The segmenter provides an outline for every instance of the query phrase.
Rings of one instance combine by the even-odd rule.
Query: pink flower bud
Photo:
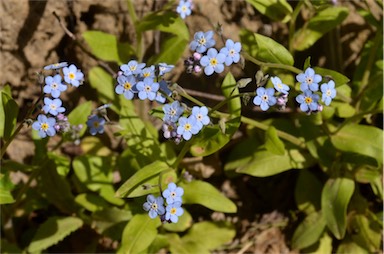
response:
[[[200,53],[194,52],[196,53],[193,53],[194,60],[198,61],[199,60],[200,60],[202,56]]]

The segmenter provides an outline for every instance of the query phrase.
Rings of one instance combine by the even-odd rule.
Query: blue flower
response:
[[[275,90],[272,88],[268,88],[260,87],[256,89],[257,96],[254,98],[253,103],[256,105],[260,105],[261,109],[264,111],[268,110],[269,107],[275,105],[276,103],[276,99],[274,96]]]
[[[164,198],[165,198],[168,205],[177,202],[182,202],[182,198],[181,197],[184,193],[184,192],[183,188],[177,186],[175,183],[172,182],[168,184],[168,188],[164,190],[162,194]]]
[[[163,137],[167,139],[176,137],[177,135],[176,128],[177,130],[176,124],[172,122],[163,122],[162,128],[163,132]]]
[[[185,17],[190,15],[191,13],[191,4],[190,2],[181,0],[179,3],[179,4],[176,9],[176,12],[179,13],[182,19],[185,19]]]
[[[133,99],[134,95],[135,88],[136,82],[136,78],[132,75],[127,76],[123,75],[121,75],[117,77],[118,84],[115,89],[115,92],[118,94],[124,94],[124,97],[129,100]]]
[[[336,95],[335,84],[333,80],[331,80],[327,83],[325,83],[321,85],[322,99],[323,102],[328,106],[331,102],[333,98],[335,98]]]
[[[208,115],[208,111],[207,107],[203,106],[201,107],[195,106],[192,108],[192,112],[191,116],[195,117],[196,121],[196,123],[199,129],[202,129],[203,125],[205,125],[209,124],[210,120],[209,116]]]
[[[215,41],[213,38],[214,33],[213,31],[209,31],[205,33],[201,31],[196,33],[195,32],[194,39],[189,45],[191,50],[200,53],[204,53],[208,49],[214,46],[216,42]]]
[[[171,71],[174,67],[174,65],[168,65],[165,63],[159,63],[158,67],[159,69],[159,76],[162,76],[167,73]]]
[[[64,67],[63,69],[64,79],[68,84],[72,84],[73,86],[77,87],[82,84],[84,78],[84,74],[74,65],[72,64],[68,67]]]
[[[163,106],[163,110],[165,114],[164,113],[163,121],[168,122],[172,122],[176,123],[181,115],[182,115],[184,111],[184,107],[181,106],[179,102],[180,101],[175,101],[170,104],[167,104]]]
[[[197,124],[196,123],[196,119],[193,117],[187,117],[189,118],[184,117],[180,117],[178,123],[177,134],[182,136],[185,140],[187,140],[191,139],[192,135],[193,133],[193,135],[198,133],[200,129],[199,129]]]
[[[55,116],[61,113],[65,112],[65,108],[60,106],[62,105],[62,101],[59,99],[53,99],[53,100],[45,96],[44,101],[43,111],[47,114],[49,113]]]
[[[124,64],[120,66],[120,69],[125,73],[123,74],[127,76],[132,75],[136,75],[140,74],[142,70],[145,66],[145,63],[140,63],[140,64],[136,61],[134,60],[132,60],[127,63],[129,64]]]
[[[102,134],[104,131],[105,119],[96,115],[91,115],[88,119],[86,123],[89,129],[91,135],[96,135],[97,133]]]
[[[311,93],[313,92],[309,90],[305,90],[304,93],[297,96],[296,99],[297,102],[300,103],[300,108],[303,112],[316,111],[318,110],[318,105],[319,95]]]
[[[271,77],[271,81],[273,84],[275,89],[279,92],[284,94],[288,94],[289,89],[290,91],[289,85],[288,87],[285,83],[284,85],[281,80],[279,79],[281,78],[275,77]]]
[[[57,98],[60,96],[61,92],[66,90],[67,88],[67,86],[63,84],[62,83],[62,79],[61,75],[58,74],[53,77],[52,76],[48,76],[45,78],[45,82],[46,84],[43,88],[44,93],[50,94],[53,96],[51,97]]]
[[[297,81],[301,83],[300,88],[303,92],[309,89],[310,90],[314,92],[319,90],[319,86],[318,84],[322,79],[321,75],[317,74],[315,74],[315,72],[312,68],[308,67],[305,71],[305,73],[301,73],[296,76]]]
[[[240,56],[239,52],[241,51],[241,43],[239,42],[234,43],[231,39],[228,39],[226,42],[225,47],[220,50],[220,53],[222,53],[226,56],[225,60],[225,64],[226,66],[230,66],[232,63],[236,63],[239,62],[240,58]]]
[[[142,68],[141,75],[144,78],[148,77],[155,78],[155,66],[152,65],[152,66],[144,68],[143,70]]]
[[[44,69],[45,70],[54,70],[59,69],[65,67],[69,66],[68,65],[68,63],[66,62],[59,62],[61,63],[57,63],[45,66]]]
[[[181,202],[174,202],[176,203],[169,204],[167,205],[166,210],[165,219],[174,223],[177,223],[178,221],[178,217],[182,215],[184,212],[183,208],[181,208]]]
[[[144,81],[139,81],[136,86],[137,90],[139,91],[138,95],[141,100],[144,100],[148,98],[148,99],[152,101],[156,98],[157,92],[159,89],[159,85],[156,81],[155,83],[152,78],[148,77],[143,80]]]
[[[225,56],[223,53],[218,53],[216,49],[212,48],[210,48],[207,53],[207,55],[202,57],[200,61],[200,64],[205,67],[204,69],[204,73],[208,76],[212,74],[214,73],[212,72],[220,73],[224,70],[224,66]]]
[[[55,127],[56,121],[53,117],[48,117],[42,114],[40,114],[39,116],[38,114],[37,120],[32,124],[32,128],[38,131],[38,133],[41,138],[45,138],[47,135],[50,136],[54,136],[56,133]]]
[[[149,217],[153,219],[159,215],[163,215],[165,213],[164,202],[163,198],[162,197],[158,197],[156,198],[152,195],[151,194],[147,196],[147,203],[146,201],[143,205],[143,208],[144,210],[149,212]]]

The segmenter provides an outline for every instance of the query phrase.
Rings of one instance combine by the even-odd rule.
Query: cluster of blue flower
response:
[[[176,223],[178,222],[178,217],[180,217],[184,212],[183,208],[181,207],[182,203],[182,196],[184,192],[183,188],[179,187],[173,182],[168,184],[168,188],[162,192],[162,196],[156,197],[151,194],[147,196],[147,201],[143,205],[143,209],[148,212],[150,218],[154,219],[158,216],[160,216],[161,221],[171,223],[171,222]],[[167,204],[164,208],[164,198]]]
[[[187,117],[181,116],[184,112],[184,107],[177,101],[172,102],[163,106],[164,115],[163,119],[164,123],[162,128],[164,133],[164,137],[168,139],[173,138],[175,139],[176,143],[180,142],[182,138],[186,140],[191,139],[192,135],[196,135],[204,126],[210,123],[210,119],[208,115],[208,108],[204,106],[201,107],[195,106],[191,109],[191,114]]]
[[[187,1],[181,0],[178,5],[176,9],[176,12],[179,13],[180,17],[183,19],[187,18],[185,17],[190,15],[191,15],[191,13],[193,8],[193,4],[192,0],[185,0]]]
[[[50,65],[44,67],[44,70],[54,70],[54,76],[45,76],[45,85],[42,90],[46,94],[51,95],[52,98],[48,97],[44,97],[44,105],[42,108],[45,114],[39,114],[36,121],[32,124],[32,128],[38,131],[39,136],[43,138],[47,136],[54,136],[58,132],[68,132],[71,127],[66,116],[63,113],[67,110],[62,106],[62,102],[59,98],[62,92],[67,90],[67,85],[71,85],[77,87],[81,85],[84,79],[84,75],[75,65],[71,64],[68,68],[68,62],[63,62]],[[73,130],[78,132],[82,126],[73,126]]]
[[[240,59],[241,43],[239,42],[235,42],[230,39],[226,39],[225,46],[218,51],[217,49],[213,48],[216,43],[215,39],[213,37],[215,32],[211,31],[205,32],[200,31],[195,33],[193,41],[190,43],[189,48],[194,51],[193,56],[188,59],[184,62],[187,68],[187,72],[193,72],[197,73],[200,72],[202,67],[204,68],[204,73],[208,76],[212,75],[214,72],[219,73],[223,72],[224,68],[224,65],[229,66],[234,63],[238,63]]]

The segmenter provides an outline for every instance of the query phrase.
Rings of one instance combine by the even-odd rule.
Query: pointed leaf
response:
[[[295,249],[302,249],[307,247],[319,241],[320,238],[325,228],[326,224],[325,220],[323,216],[320,212],[315,212],[308,215],[304,220],[296,229],[292,238],[292,247]]]
[[[188,40],[186,40],[179,36],[168,36],[161,42],[159,54],[155,55],[154,55],[148,60],[148,64],[164,63],[171,64],[176,64],[177,62],[183,54],[188,43]]]
[[[15,128],[19,111],[19,107],[17,104],[7,92],[1,89],[0,94],[0,137],[4,139],[5,141],[9,139],[13,132]]]
[[[267,130],[265,134],[265,146],[268,151],[274,154],[279,155],[284,155],[285,153],[285,148],[284,144],[280,139],[277,134],[276,128],[275,128],[272,126],[270,126]]]
[[[249,3],[256,8],[259,12],[268,17],[274,21],[288,22],[291,18],[292,8],[288,2],[284,0],[245,0]]]
[[[321,205],[320,202],[321,198],[322,186],[321,182],[308,170],[300,170],[299,176],[296,183],[295,190],[295,198],[297,206],[299,210],[305,212],[306,214],[310,214],[320,210]]]

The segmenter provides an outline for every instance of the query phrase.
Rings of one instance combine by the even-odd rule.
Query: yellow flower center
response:
[[[55,109],[57,108],[55,104],[50,104],[50,108],[53,110],[57,110]]]
[[[216,66],[217,64],[218,63],[216,58],[211,58],[210,61],[210,65],[212,66]]]
[[[129,90],[133,87],[132,86],[129,82],[125,82],[127,83],[124,83],[124,88],[125,90]]]
[[[71,72],[71,73],[68,74],[68,77],[71,79],[75,79],[75,74]]]
[[[310,97],[305,97],[305,103],[309,104],[312,103],[312,98]]]
[[[182,9],[182,12],[186,12],[187,10],[187,8],[184,4],[181,9]]]
[[[175,114],[176,116],[176,110],[175,109],[171,109],[170,111],[170,115],[174,116]]]
[[[188,123],[184,125],[185,132],[186,131],[190,131],[192,126],[190,126],[192,125]]]
[[[173,208],[175,207],[171,208],[170,213],[172,214],[176,214],[177,210],[177,208]]]
[[[279,83],[278,85],[277,83],[277,87],[280,89],[284,88],[281,86],[283,85]]]
[[[130,70],[133,71],[137,70],[136,69],[136,65],[132,65],[131,67],[130,65]]]
[[[147,73],[143,73],[144,78],[145,77],[149,77],[150,76],[150,72],[145,72]]]
[[[198,41],[200,45],[205,45],[206,44],[206,40],[203,36],[203,38],[199,38],[201,39]]]
[[[47,131],[49,127],[48,123],[42,123],[41,125],[41,129],[44,129],[42,130]]]

